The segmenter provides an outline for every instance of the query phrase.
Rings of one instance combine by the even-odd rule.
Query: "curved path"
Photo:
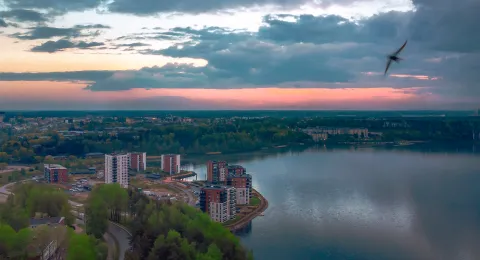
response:
[[[259,192],[254,189],[252,191],[253,195],[254,194],[260,199],[260,203],[258,207],[253,211],[249,214],[238,221],[229,225],[224,226],[232,231],[234,231],[242,228],[255,218],[257,216],[263,212],[268,208],[268,202]]]
[[[116,223],[109,221],[109,224],[107,232],[113,236],[116,241],[118,241],[119,247],[119,255],[118,260],[124,260],[124,255],[126,251],[130,248],[129,242],[130,242],[131,233],[124,227]],[[13,182],[0,187],[0,193],[8,195],[12,193],[7,190],[7,188],[15,184],[17,182]],[[68,200],[72,206],[79,207],[83,206],[83,204]],[[22,182],[31,181],[29,180],[23,180]],[[114,243],[113,241],[109,241],[109,243]],[[110,245],[115,247],[117,245]]]

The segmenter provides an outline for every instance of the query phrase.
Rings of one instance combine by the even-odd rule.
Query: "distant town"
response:
[[[82,239],[83,235],[95,242],[84,246],[106,258],[106,253],[111,255],[122,245],[129,245],[118,250],[137,259],[145,258],[144,233],[161,240],[164,231],[173,239],[177,234],[167,231],[174,227],[182,232],[181,236],[194,242],[199,237],[207,239],[203,247],[207,248],[222,236],[222,253],[242,255],[237,259],[248,259],[248,252],[231,237],[231,233],[246,227],[255,218],[263,215],[269,204],[267,199],[254,186],[255,175],[242,166],[220,158],[225,155],[260,153],[285,149],[332,146],[362,147],[381,146],[405,146],[426,143],[478,144],[480,137],[480,118],[477,112],[462,116],[384,116],[372,113],[361,117],[344,115],[326,116],[311,115],[275,116],[251,113],[247,116],[216,116],[216,112],[199,115],[134,115],[86,113],[75,116],[36,112],[27,113],[1,112],[0,117],[0,220],[4,227],[15,232],[30,233],[28,246],[10,247],[9,256],[26,253],[34,245],[33,255],[49,259],[55,256],[62,260],[63,241]],[[184,161],[193,159],[207,171],[201,179]],[[33,238],[40,237],[40,230],[49,234],[41,246]],[[51,227],[62,227],[62,239],[57,239],[56,229]],[[221,234],[218,238],[205,238],[209,232]],[[68,233],[66,227],[72,228],[76,235]],[[150,240],[147,251],[156,245]]]

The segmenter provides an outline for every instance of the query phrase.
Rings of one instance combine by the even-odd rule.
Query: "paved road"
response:
[[[12,193],[8,191],[7,188],[9,188],[9,187],[14,185],[17,182],[12,182],[14,183],[9,183],[1,187],[0,188],[0,193],[9,194],[10,194]],[[32,180],[24,180],[22,181],[19,182],[25,182],[30,181]]]
[[[189,205],[195,207],[196,203],[196,198],[188,188],[185,189],[170,183],[166,183],[168,186],[175,190],[180,191],[187,195],[188,201],[185,202],[189,204]]]
[[[130,243],[130,238],[131,234],[123,228],[117,224],[109,221],[108,232],[118,241],[119,245],[119,260],[124,260],[124,256],[126,251],[129,250],[130,246],[129,241]]]

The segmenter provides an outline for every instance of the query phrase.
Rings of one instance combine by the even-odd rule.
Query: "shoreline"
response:
[[[252,193],[256,195],[259,198],[260,202],[259,206],[253,211],[249,214],[235,222],[224,226],[226,228],[233,232],[244,227],[245,226],[251,221],[264,212],[268,207],[268,202],[263,195],[256,190],[252,188]]]

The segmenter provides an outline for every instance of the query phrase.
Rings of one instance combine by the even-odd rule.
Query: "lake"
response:
[[[263,216],[258,217],[239,234],[244,245],[253,250],[255,259],[318,259],[341,260],[444,260],[461,260],[480,259],[480,158],[476,147],[446,148],[423,145],[388,149],[372,148],[363,149],[318,147],[298,150],[288,150],[247,154],[211,156],[192,159],[190,168],[199,173],[198,179],[203,179],[206,171],[204,163],[207,159],[227,160],[231,163],[243,165],[253,177],[253,186],[269,200],[269,207]]]

